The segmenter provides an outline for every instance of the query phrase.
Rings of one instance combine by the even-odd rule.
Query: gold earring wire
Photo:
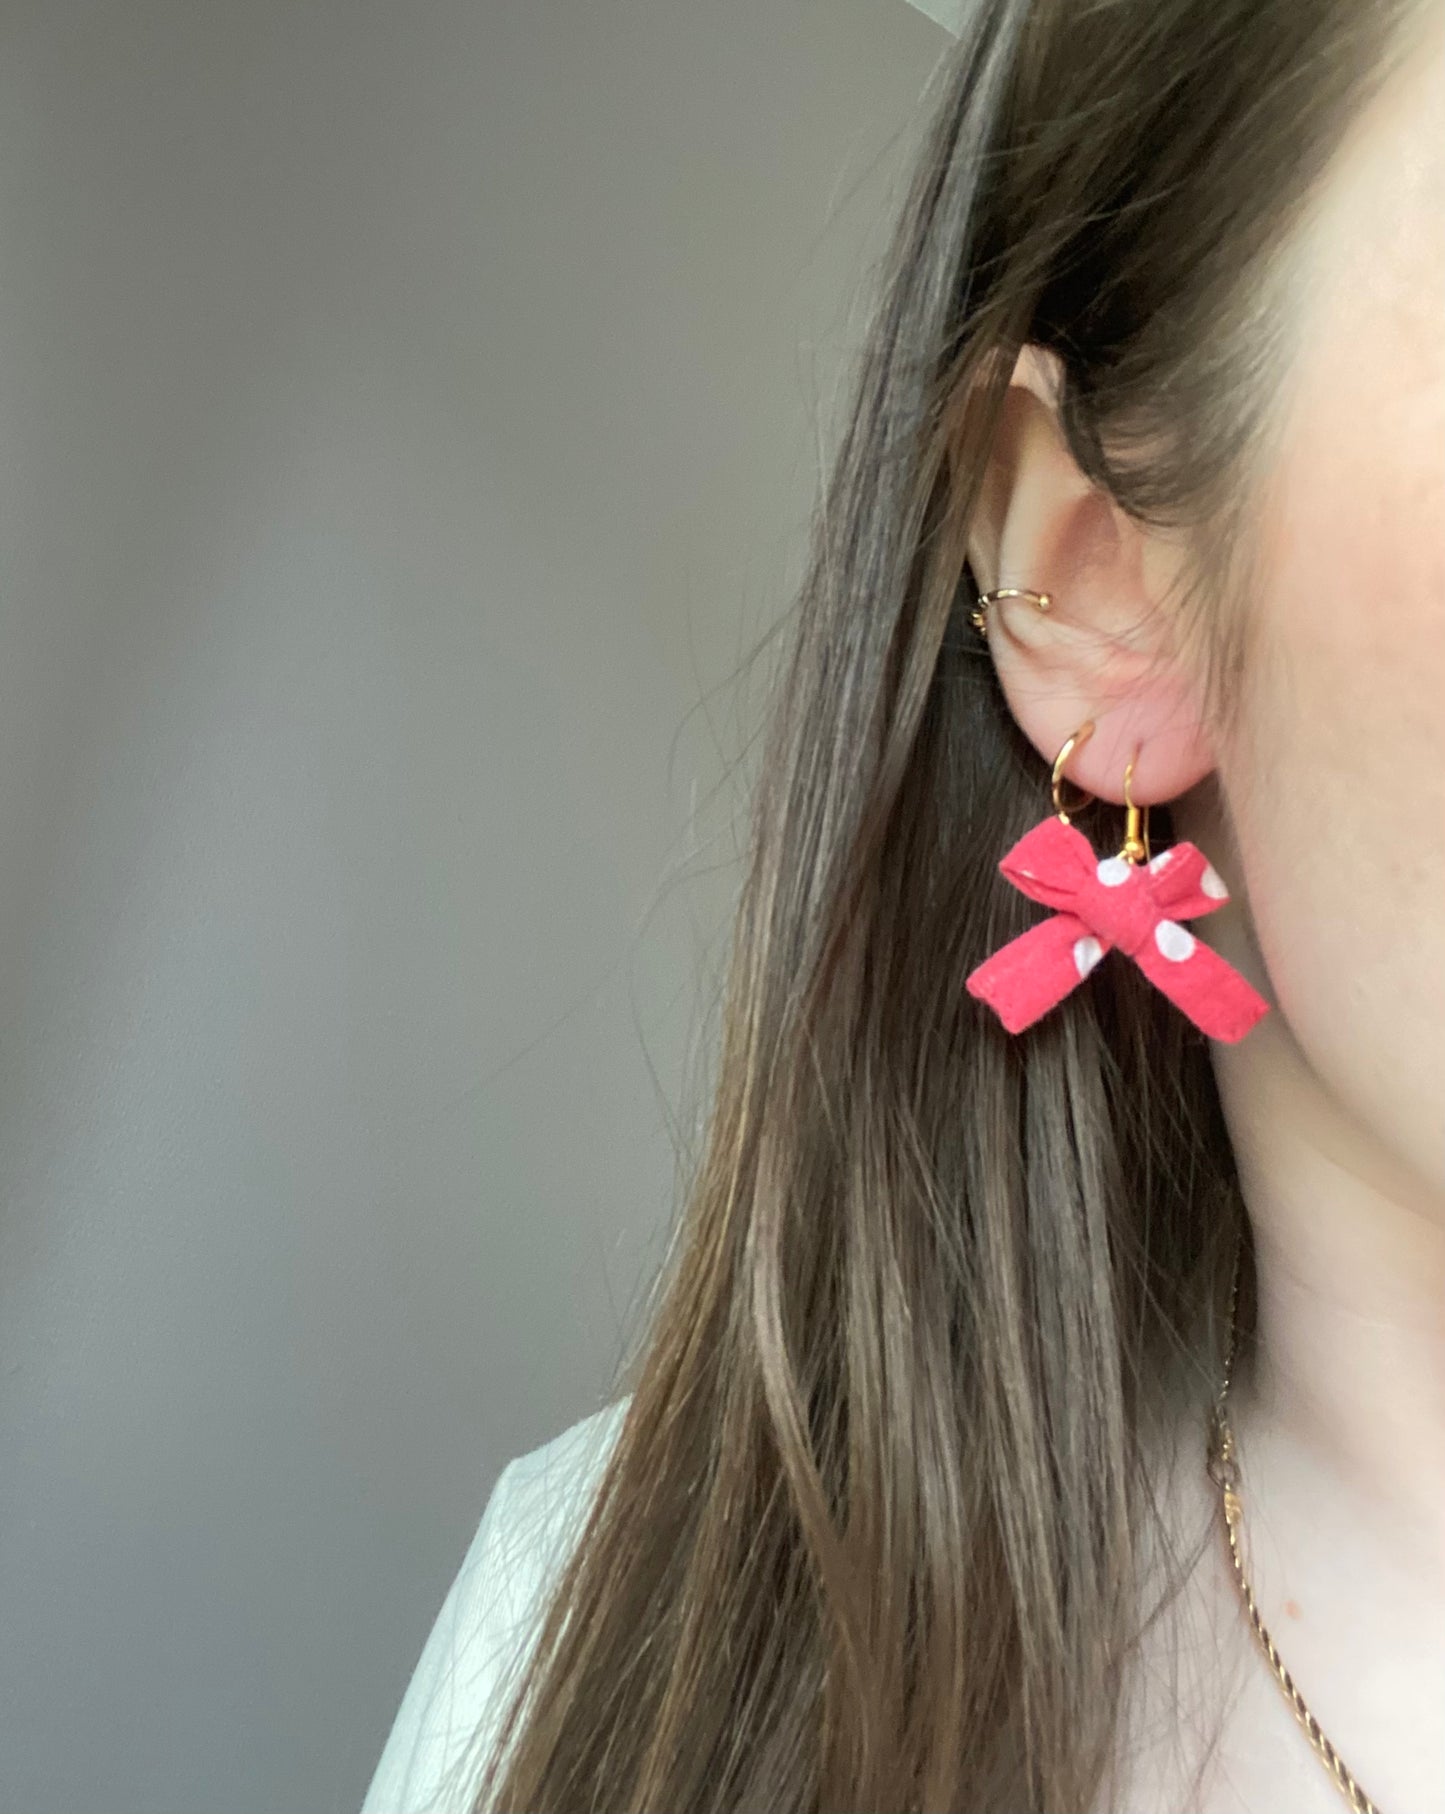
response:
[[[1148,830],[1148,806],[1140,807],[1132,800],[1131,785],[1138,754],[1126,767],[1124,782],[1124,798],[1126,810],[1126,835],[1119,857],[1132,864],[1147,862],[1150,857]],[[1052,799],[1058,818],[1067,826],[1071,821],[1071,811],[1076,813],[1093,800],[1093,796],[1087,794],[1069,810],[1061,799],[1065,767],[1075,750],[1092,735],[1095,728],[1094,720],[1088,720],[1066,740],[1054,762],[1052,772]]]
[[[1127,815],[1125,841],[1118,855],[1131,864],[1148,862],[1150,858],[1148,834],[1148,807],[1140,808],[1132,801],[1131,784],[1138,753],[1126,766],[1124,781],[1124,795]]]
[[[1061,790],[1065,766],[1076,748],[1091,736],[1095,728],[1094,721],[1088,720],[1066,740],[1054,762],[1052,772],[1052,798],[1057,815],[1064,825],[1070,824],[1070,812],[1064,807]],[[1092,800],[1093,796],[1085,794],[1083,799],[1074,806],[1073,812],[1079,811]]]
[[[976,629],[986,638],[988,633],[987,624],[987,612],[990,604],[1007,597],[1021,597],[1030,599],[1040,611],[1047,612],[1052,604],[1051,595],[1046,592],[1035,592],[1027,588],[1001,587],[980,594],[971,613],[971,621]]]

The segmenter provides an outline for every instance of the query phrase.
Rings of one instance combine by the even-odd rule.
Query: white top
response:
[[[465,1814],[515,1674],[531,1651],[546,1592],[576,1539],[630,1401],[626,1397],[575,1423],[544,1444],[510,1461],[499,1476],[472,1540],[415,1667],[365,1799],[361,1814]]]

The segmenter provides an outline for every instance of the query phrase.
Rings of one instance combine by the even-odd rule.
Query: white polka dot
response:
[[[1170,860],[1174,853],[1172,846],[1151,859],[1148,865],[1151,873],[1159,873]]]
[[[1200,886],[1203,893],[1210,898],[1223,901],[1229,898],[1227,888],[1221,877],[1211,864],[1206,864],[1200,878]]]
[[[1073,945],[1073,956],[1080,978],[1086,977],[1105,955],[1099,940],[1092,936],[1085,936],[1078,939]]]
[[[1182,925],[1164,918],[1155,927],[1155,942],[1162,955],[1170,961],[1181,962],[1187,959],[1195,949],[1196,941],[1193,935]]]
[[[1134,866],[1121,856],[1110,856],[1099,861],[1096,871],[1098,880],[1105,886],[1114,887],[1126,883],[1133,874]]]

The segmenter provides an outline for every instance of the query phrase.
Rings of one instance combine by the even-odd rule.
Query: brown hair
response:
[[[969,969],[1037,915],[995,872],[998,856],[1048,809],[1048,771],[1013,721],[968,614],[977,594],[965,549],[1005,387],[1022,344],[1051,348],[1062,364],[1061,427],[1082,471],[1139,521],[1184,527],[1193,556],[1188,595],[1211,651],[1218,711],[1246,649],[1252,513],[1290,367],[1306,214],[1350,121],[1395,65],[1417,5],[1356,0],[969,0],[899,222],[776,685],[728,980],[716,1090],[621,1432],[473,1804],[479,1810],[1088,1810],[1111,1779],[1129,1661],[1149,1612],[1146,1556],[1175,1556],[1155,1585],[1163,1606],[1192,1562],[1159,1531],[1152,1466],[1176,1428],[1203,1429],[1222,1354],[1222,1312],[1237,1235],[1248,1228],[1205,1040],[1127,964],[1103,966],[1029,1034],[1011,1039],[963,987]],[[1097,838],[1118,845],[1123,815],[1094,808]],[[1253,1252],[1247,1247],[1242,1301],[1248,1328]]]

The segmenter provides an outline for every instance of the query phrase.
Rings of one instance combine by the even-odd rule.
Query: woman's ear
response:
[[[1095,733],[1072,754],[1067,773],[1074,783],[1106,801],[1122,802],[1124,769],[1137,756],[1131,795],[1140,806],[1176,798],[1214,769],[1214,754],[1201,714],[1202,675],[1196,672],[1169,601],[1184,564],[1182,548],[1162,532],[1140,526],[1085,477],[1067,448],[1056,409],[1062,370],[1056,354],[1027,344],[1018,355],[969,538],[970,567],[982,591],[1011,585],[1050,595],[1046,613],[1027,598],[1005,598],[987,608],[987,640],[1005,695],[1022,730],[1050,765],[1069,736],[1091,718]]]

